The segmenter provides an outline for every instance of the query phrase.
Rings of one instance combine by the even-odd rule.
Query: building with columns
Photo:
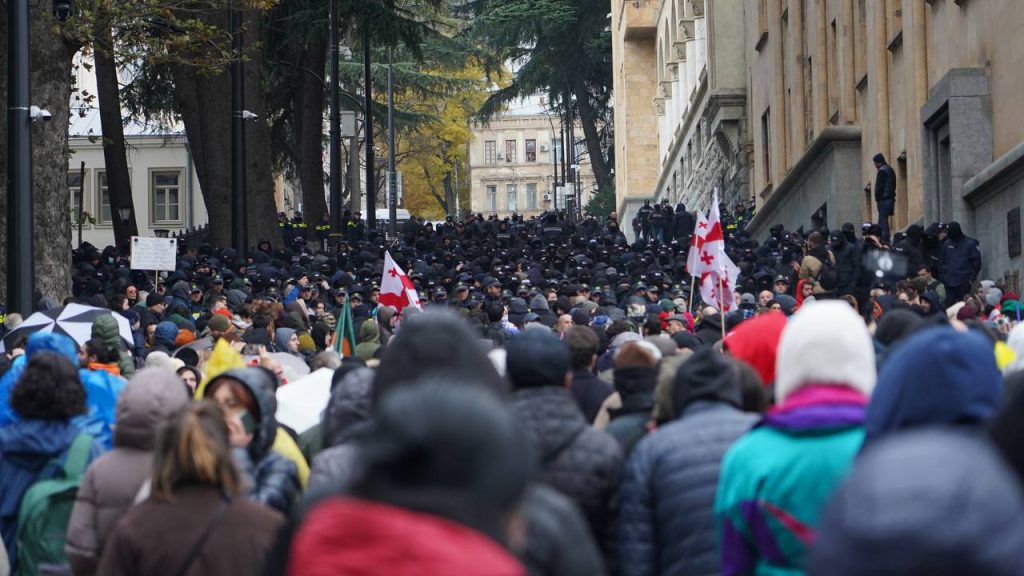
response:
[[[626,127],[616,135],[617,157],[626,159],[617,166],[617,187],[619,210],[628,223],[643,200],[682,202],[689,208],[706,208],[715,189],[727,203],[749,196],[746,105],[747,82],[744,25],[744,0],[616,0],[613,5],[616,128]],[[641,138],[641,150],[632,149],[636,138]],[[650,95],[645,101],[637,94]]]
[[[897,173],[897,199],[893,227],[896,231],[914,223],[955,220],[981,242],[986,277],[1014,276],[1021,265],[1020,205],[1024,204],[1024,117],[1018,110],[1024,82],[1024,2],[1011,0],[749,0],[746,20],[750,128],[753,152],[750,180],[759,209],[750,229],[763,236],[772,223],[781,222],[792,228],[878,220],[871,189],[876,171],[870,158],[876,153],[883,153]]]

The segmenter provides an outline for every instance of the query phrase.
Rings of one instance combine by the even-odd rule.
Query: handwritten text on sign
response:
[[[169,238],[158,238],[133,236],[131,240],[131,269],[136,270],[163,271],[172,271],[176,269],[177,247],[177,240]]]

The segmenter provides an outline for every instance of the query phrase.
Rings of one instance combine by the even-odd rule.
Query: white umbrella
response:
[[[327,368],[321,368],[300,379],[279,388],[276,393],[278,404],[275,416],[277,421],[300,434],[320,423],[322,413],[329,403],[331,382],[334,370]]]
[[[30,335],[37,332],[62,334],[71,338],[80,345],[91,339],[93,322],[101,315],[112,315],[117,322],[120,337],[130,346],[134,343],[131,328],[127,318],[108,309],[76,304],[69,304],[68,306],[35,313],[28,317],[18,328],[6,335],[0,343],[0,352],[6,352],[13,343],[24,335]]]

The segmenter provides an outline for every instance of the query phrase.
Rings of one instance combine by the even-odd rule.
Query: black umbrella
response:
[[[113,315],[118,324],[119,334],[129,345],[133,343],[132,331],[128,320],[120,314],[114,314],[111,310],[77,304],[70,304],[68,306],[35,313],[30,316],[17,328],[5,336],[0,344],[0,352],[5,352],[13,348],[14,343],[22,337],[30,335],[37,332],[61,334],[69,337],[81,346],[92,337],[92,325],[95,320],[102,315]]]

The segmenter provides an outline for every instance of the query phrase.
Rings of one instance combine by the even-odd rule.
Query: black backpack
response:
[[[830,251],[829,256],[821,261],[821,267],[818,274],[815,278],[816,282],[826,291],[834,291],[838,286],[838,276],[834,261],[834,257]]]

